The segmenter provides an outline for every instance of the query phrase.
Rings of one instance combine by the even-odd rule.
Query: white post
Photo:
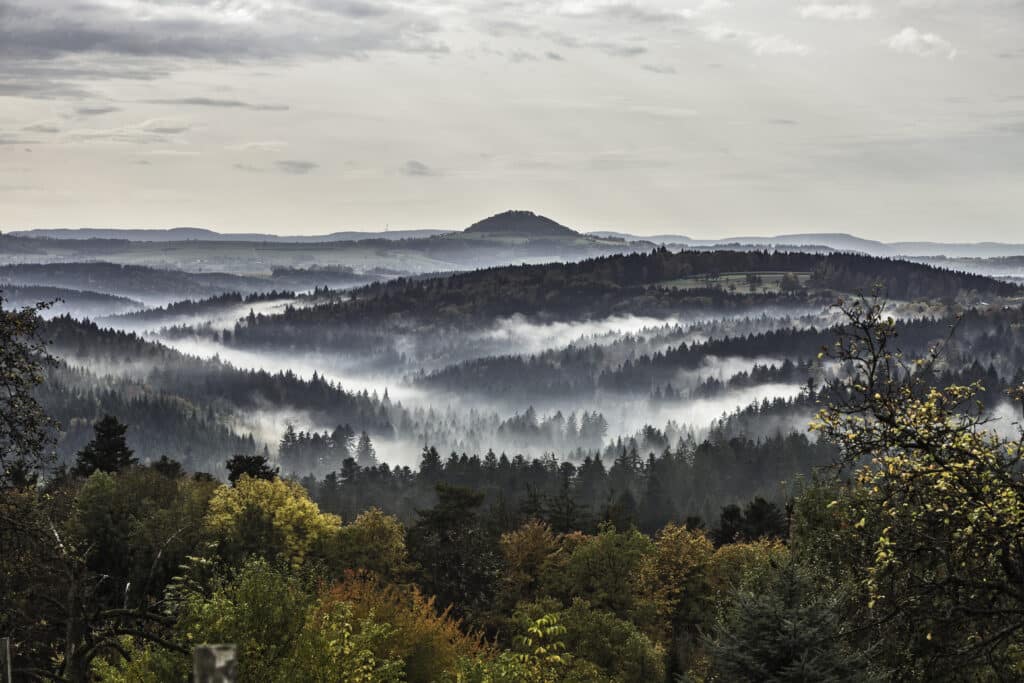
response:
[[[196,646],[193,651],[193,683],[237,683],[237,663],[236,646],[232,644],[206,644]]]
[[[10,637],[4,637],[0,639],[0,683],[13,683],[10,647]]]

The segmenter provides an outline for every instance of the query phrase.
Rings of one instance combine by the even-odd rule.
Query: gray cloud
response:
[[[663,75],[673,75],[677,73],[676,68],[670,65],[645,64],[641,66],[641,68],[650,72]]]
[[[22,130],[29,132],[46,133],[51,134],[60,132],[59,128],[55,126],[47,124],[36,124],[23,127]]]
[[[800,16],[809,19],[821,19],[835,21],[867,20],[874,16],[875,11],[872,5],[865,3],[832,3],[812,2],[800,8]]]
[[[33,140],[4,134],[0,134],[0,146],[24,145],[35,144],[39,144],[39,140]]]
[[[174,142],[176,137],[190,130],[189,126],[172,119],[150,119],[137,123],[120,125],[108,128],[81,128],[68,130],[60,136],[59,141],[63,143],[86,143],[99,142],[129,144],[149,145]],[[180,150],[164,150],[164,154],[182,154],[187,153]],[[187,152],[192,154],[197,152]]]
[[[513,50],[509,55],[509,59],[514,63],[518,63],[530,61],[537,61],[537,57],[533,53],[523,50]]]
[[[251,173],[261,173],[265,172],[265,169],[255,166],[248,164],[240,163],[236,163],[231,166],[236,170]]]
[[[66,55],[109,54],[136,57],[204,58],[221,60],[286,58],[301,55],[344,56],[358,57],[374,51],[435,52],[447,49],[432,37],[439,27],[433,17],[384,0],[376,3],[311,0],[274,4],[246,4],[247,20],[238,21],[238,5],[214,0],[170,0],[156,4],[145,2],[104,5],[85,3],[68,3],[63,0],[6,0],[0,25],[0,55],[9,58],[50,59]]]
[[[684,20],[688,18],[686,13],[655,8],[644,7],[633,3],[620,3],[609,5],[600,5],[579,11],[565,13],[570,16],[591,17],[598,17],[620,22],[637,23],[660,23]]]
[[[536,30],[535,26],[520,21],[508,20],[495,20],[484,22],[481,27],[483,32],[488,35],[495,37],[522,36],[533,34]]]
[[[275,162],[275,167],[280,171],[288,174],[297,175],[305,175],[318,168],[319,164],[310,161],[300,160],[283,160]]]
[[[615,41],[601,40],[581,40],[570,34],[556,31],[549,31],[543,35],[562,47],[574,49],[588,48],[597,50],[609,56],[632,58],[646,53],[649,49],[644,46]]]
[[[287,111],[291,108],[287,105],[271,104],[255,104],[238,100],[228,99],[220,99],[204,97],[187,97],[189,98],[147,100],[146,102],[152,104],[194,106],[222,108],[236,108],[257,111]]]
[[[97,106],[93,107],[78,107],[75,111],[77,115],[86,117],[93,116],[97,116],[120,111],[119,107],[111,106]]]
[[[178,126],[153,126],[145,128],[146,132],[159,135],[176,135],[187,131],[190,127],[183,125]]]
[[[77,99],[89,97],[91,93],[87,90],[79,86],[64,82],[45,79],[38,79],[30,77],[24,78],[15,78],[0,78],[0,97],[13,97],[50,100],[55,99]]]
[[[417,160],[409,160],[401,167],[400,172],[405,175],[410,176],[417,176],[422,177],[439,175],[436,171],[429,166]]]

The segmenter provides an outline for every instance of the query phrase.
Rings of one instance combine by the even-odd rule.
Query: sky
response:
[[[296,234],[407,228],[459,229],[506,209],[531,209],[577,229],[680,234],[703,238],[807,232],[847,232],[881,240],[1021,241],[1024,213],[1024,0],[271,0],[0,0],[0,230],[41,227],[205,227],[226,232],[256,231]]]

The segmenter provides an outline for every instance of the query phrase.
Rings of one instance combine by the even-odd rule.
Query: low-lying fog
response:
[[[595,395],[573,399],[532,396],[527,400],[498,395],[484,397],[413,386],[408,380],[420,367],[397,367],[390,371],[367,371],[359,356],[340,353],[286,352],[228,346],[206,332],[233,328],[236,321],[250,313],[273,315],[301,301],[280,300],[233,306],[208,316],[198,315],[153,321],[116,318],[107,322],[192,356],[206,359],[217,358],[241,369],[289,372],[307,380],[316,373],[348,390],[383,396],[386,389],[391,402],[405,407],[421,431],[394,439],[374,439],[378,458],[393,465],[416,465],[425,442],[441,449],[483,453],[489,450],[537,457],[548,451],[563,456],[579,447],[579,442],[550,434],[557,420],[599,412],[608,424],[604,444],[636,434],[647,425],[701,436],[719,417],[764,399],[797,396],[801,384],[765,384],[725,390],[711,397],[653,401],[645,394],[622,395],[599,391]],[[804,327],[828,322],[814,310],[788,310],[753,315],[749,313],[684,319],[617,316],[595,321],[539,324],[517,316],[468,333],[455,361],[498,355],[528,355],[575,346],[601,345],[619,362],[614,350],[626,339],[629,354],[658,351],[680,344],[785,327]],[[240,434],[251,433],[260,445],[267,444],[272,454],[289,423],[299,431],[332,431],[337,425],[324,423],[323,418],[290,406],[267,405],[232,416],[230,426]],[[700,368],[666,375],[665,381],[686,392],[710,377],[724,382],[739,372],[748,371],[755,365],[780,364],[783,359],[771,357],[744,358],[708,356]],[[497,428],[501,423],[532,408],[546,438],[527,438]],[[67,359],[97,374],[145,376],[148,368],[124,363],[103,367],[91,359]],[[419,340],[409,335],[401,341],[412,352],[406,355],[435,368],[443,364],[422,351]],[[205,333],[185,336],[160,333],[169,324],[199,327]]]

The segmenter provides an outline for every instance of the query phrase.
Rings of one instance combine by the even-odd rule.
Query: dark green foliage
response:
[[[739,683],[840,683],[879,680],[870,674],[868,653],[851,649],[845,642],[842,615],[838,609],[840,602],[834,593],[794,563],[788,562],[776,568],[764,579],[740,588],[716,625],[710,645],[713,668],[721,680]]]
[[[491,603],[501,565],[496,536],[486,528],[477,514],[484,498],[481,494],[462,488],[440,484],[436,486],[437,503],[433,508],[419,511],[417,522],[409,529],[407,542],[411,559],[422,567],[422,585],[428,593],[436,596],[441,606],[453,605],[457,613],[472,622],[480,618]]]
[[[434,447],[425,448],[419,470],[382,465],[362,469],[354,460],[344,463],[339,472],[319,480],[312,478],[301,480],[321,507],[349,519],[371,507],[378,507],[410,524],[418,518],[416,510],[434,504],[436,484],[465,487],[483,494],[482,508],[494,528],[505,532],[527,518],[540,518],[559,531],[584,530],[594,532],[599,522],[607,521],[623,531],[635,525],[651,534],[670,522],[682,523],[689,517],[715,519],[723,503],[747,502],[759,496],[762,500],[747,507],[751,515],[748,527],[739,508],[740,538],[783,537],[786,532],[785,518],[778,506],[769,501],[783,495],[782,480],[808,474],[835,461],[836,451],[829,443],[809,441],[805,435],[793,433],[758,440],[731,438],[715,433],[701,444],[683,442],[643,460],[632,455],[639,443],[609,447],[609,452],[619,451],[619,465],[606,470],[604,458],[587,455],[579,464],[488,453],[484,457],[452,454],[445,460]],[[736,539],[736,532],[723,536],[723,543]],[[626,459],[620,458],[625,445]]]
[[[712,539],[719,545],[743,541],[751,541],[768,538],[784,538],[787,534],[787,521],[781,509],[776,504],[756,496],[744,509],[734,504],[723,507],[718,525],[712,532]]]
[[[238,480],[243,475],[258,479],[271,480],[275,479],[279,473],[279,468],[270,468],[267,457],[260,455],[236,454],[225,462],[229,481],[233,486]]]
[[[39,313],[48,308],[48,304],[38,304],[17,310],[4,309],[4,298],[0,289],[0,488],[7,484],[22,486],[32,481],[34,473],[50,462],[49,450],[54,440],[54,422],[41,406],[34,393],[43,380],[43,369],[54,362],[48,351],[41,330],[43,323]]]
[[[181,463],[164,455],[158,460],[149,465],[153,470],[170,479],[177,479],[185,475],[185,470]]]
[[[109,473],[117,472],[137,463],[133,450],[128,447],[125,437],[128,427],[112,415],[106,415],[94,424],[94,439],[77,454],[72,473],[77,476],[86,477],[97,471]]]

